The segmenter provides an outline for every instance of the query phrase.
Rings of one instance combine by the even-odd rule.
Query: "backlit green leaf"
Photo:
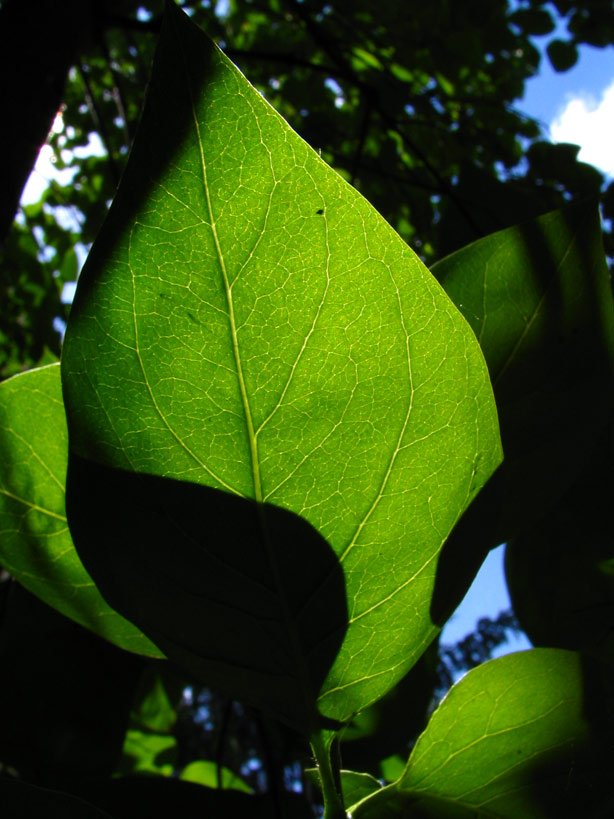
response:
[[[62,367],[71,443],[68,489],[69,520],[80,554],[110,602],[141,627],[171,657],[206,682],[269,711],[303,731],[312,731],[322,717],[342,722],[379,697],[411,667],[437,632],[428,610],[440,547],[456,520],[498,463],[500,455],[496,416],[485,366],[472,332],[427,270],[380,216],[288,127],[229,61],[175,8],[169,5],[140,129],[120,190],[81,277],[66,337]]]
[[[248,793],[253,793],[252,789],[236,774],[231,770],[226,767],[218,765],[215,761],[209,760],[198,760],[188,764],[181,772],[180,777],[182,780],[196,783],[209,787],[216,788],[236,790]]]
[[[453,687],[436,711],[413,749],[401,779],[366,800],[352,812],[355,819],[379,819],[383,817],[502,817],[530,819],[610,815],[603,807],[611,801],[604,771],[608,764],[604,754],[613,737],[602,730],[604,723],[593,722],[588,697],[597,694],[591,669],[584,666],[578,654],[556,649],[536,649],[495,659],[471,671]]]
[[[154,666],[147,669],[142,676],[134,701],[124,742],[119,770],[122,774],[140,774],[145,773],[166,776],[172,775],[177,768],[178,746],[175,730],[177,719],[177,709],[185,683],[168,665],[160,668]]]
[[[341,789],[346,810],[351,811],[352,806],[363,800],[369,795],[379,790],[382,786],[380,782],[373,776],[367,773],[363,773],[350,770],[341,770],[339,773]],[[305,770],[306,779],[315,787],[319,789],[321,786],[318,769],[312,768]]]
[[[0,563],[27,589],[60,612],[122,648],[142,654],[160,657],[161,653],[137,628],[111,609],[101,596],[82,564],[73,545],[66,520],[65,507],[65,483],[68,443],[65,415],[62,401],[59,364],[53,364],[14,377],[0,384]]]

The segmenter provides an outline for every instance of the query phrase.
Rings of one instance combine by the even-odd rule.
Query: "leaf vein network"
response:
[[[414,381],[412,368],[410,344],[410,335],[404,320],[404,313],[399,288],[389,267],[388,271],[395,288],[398,306],[399,318],[405,334],[405,350],[407,365],[407,380],[409,391],[409,398],[406,413],[395,445],[378,489],[371,505],[359,523],[350,541],[339,558],[341,564],[355,546],[361,534],[383,497],[397,458],[402,448],[402,443],[408,427],[413,408],[414,394]]]

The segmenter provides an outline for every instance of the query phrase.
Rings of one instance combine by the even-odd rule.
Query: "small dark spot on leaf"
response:
[[[323,215],[324,213],[324,209],[322,208],[320,208],[316,210],[316,214],[319,215]]]

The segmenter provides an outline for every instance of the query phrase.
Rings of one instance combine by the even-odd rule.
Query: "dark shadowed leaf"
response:
[[[236,790],[221,790],[169,777],[142,776],[138,777],[123,777],[97,782],[86,782],[75,785],[75,790],[86,799],[107,811],[116,819],[168,819],[173,816],[180,819],[216,819],[221,816],[230,819],[269,819],[280,814],[289,819],[312,819],[313,813],[309,804],[302,794],[282,793],[277,801],[271,794],[250,795]],[[89,815],[83,813],[83,819],[89,819]],[[21,813],[17,819],[26,819]],[[26,817],[32,819],[33,813]]]
[[[131,701],[145,660],[141,657],[121,650],[50,608],[18,584],[13,581],[3,605],[0,629],[0,702],[5,703],[0,734],[0,758],[4,766],[17,770],[23,779],[60,790],[72,779],[110,776],[115,769],[126,731]]]
[[[149,656],[162,657],[160,650],[133,625],[109,607],[84,568],[74,547],[66,520],[65,505],[65,480],[68,455],[68,436],[61,392],[59,364],[53,364],[14,377],[0,384],[0,562],[23,586],[68,617],[122,648]]]
[[[62,374],[70,426],[69,517],[79,553],[112,604],[133,620],[174,660],[230,695],[261,706],[302,731],[313,730],[322,717],[341,722],[383,694],[410,668],[437,632],[428,610],[439,550],[450,529],[499,461],[497,422],[486,370],[471,330],[418,259],[362,197],[321,161],[188,19],[172,6],[168,8],[141,126],[120,191],[82,274],[65,342]]]
[[[576,45],[572,42],[555,39],[548,44],[546,50],[552,66],[558,72],[565,72],[574,66],[578,59],[579,53]]]
[[[614,344],[614,316],[611,287],[603,253],[597,209],[589,203],[580,203],[485,238],[442,260],[432,269],[473,328],[487,360],[497,402],[505,462],[456,527],[443,552],[439,586],[435,593],[434,616],[444,618],[450,614],[489,549],[524,531],[546,515],[569,488],[592,457],[594,445],[609,421],[612,409],[612,367]]]
[[[79,798],[68,794],[34,786],[19,780],[2,777],[0,781],[0,802],[3,819],[33,819],[38,816],[46,819],[114,819],[111,815]]]
[[[524,630],[535,645],[550,646],[586,651],[605,659],[614,657],[614,574],[607,569],[614,561],[614,536],[612,524],[612,499],[614,495],[611,440],[609,434],[607,440],[599,442],[599,450],[588,469],[564,497],[559,505],[541,522],[506,546],[506,577],[514,610]]]

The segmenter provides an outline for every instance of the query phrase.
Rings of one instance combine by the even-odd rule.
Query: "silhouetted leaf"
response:
[[[540,9],[518,9],[509,16],[509,20],[528,34],[537,35],[544,35],[548,34],[554,30],[555,26],[554,20],[548,11]]]
[[[535,645],[550,646],[586,651],[605,659],[614,657],[614,573],[607,569],[614,561],[614,536],[612,524],[612,499],[614,494],[611,436],[601,441],[589,467],[550,515],[506,546],[506,576],[513,607],[523,629]]]
[[[128,722],[130,706],[144,660],[137,655],[123,651],[50,608],[14,581],[3,605],[0,629],[0,702],[4,703],[0,736],[0,755],[3,765],[17,770],[24,780],[63,791],[69,781],[112,775],[118,760]]]
[[[447,257],[432,268],[473,328],[487,360],[497,403],[505,458],[502,466],[462,519],[444,548],[434,610],[436,619],[450,615],[487,550],[519,534],[549,513],[592,457],[593,446],[612,416],[612,367],[614,344],[614,312],[609,278],[602,249],[598,213],[592,204],[580,203],[485,238]]]
[[[344,803],[346,810],[351,811],[353,805],[359,802],[382,787],[381,783],[373,776],[369,774],[347,770],[341,770],[339,774]],[[305,771],[306,777],[315,786],[319,788],[320,784],[318,770],[312,768]]]
[[[179,819],[215,819],[222,817],[237,819],[270,819],[280,812],[286,819],[311,819],[313,812],[302,794],[282,793],[277,801],[273,795],[267,794],[250,795],[236,790],[220,790],[173,778],[151,776],[114,778],[106,781],[84,783],[78,786],[78,792],[84,798],[106,810],[116,819],[168,819],[175,816]],[[33,813],[26,816],[20,815],[14,819],[31,819]],[[84,819],[89,819],[89,815],[83,814]]]
[[[578,59],[579,55],[578,50],[573,42],[556,39],[550,42],[546,48],[547,53],[552,67],[558,72],[565,72],[574,66]]]

